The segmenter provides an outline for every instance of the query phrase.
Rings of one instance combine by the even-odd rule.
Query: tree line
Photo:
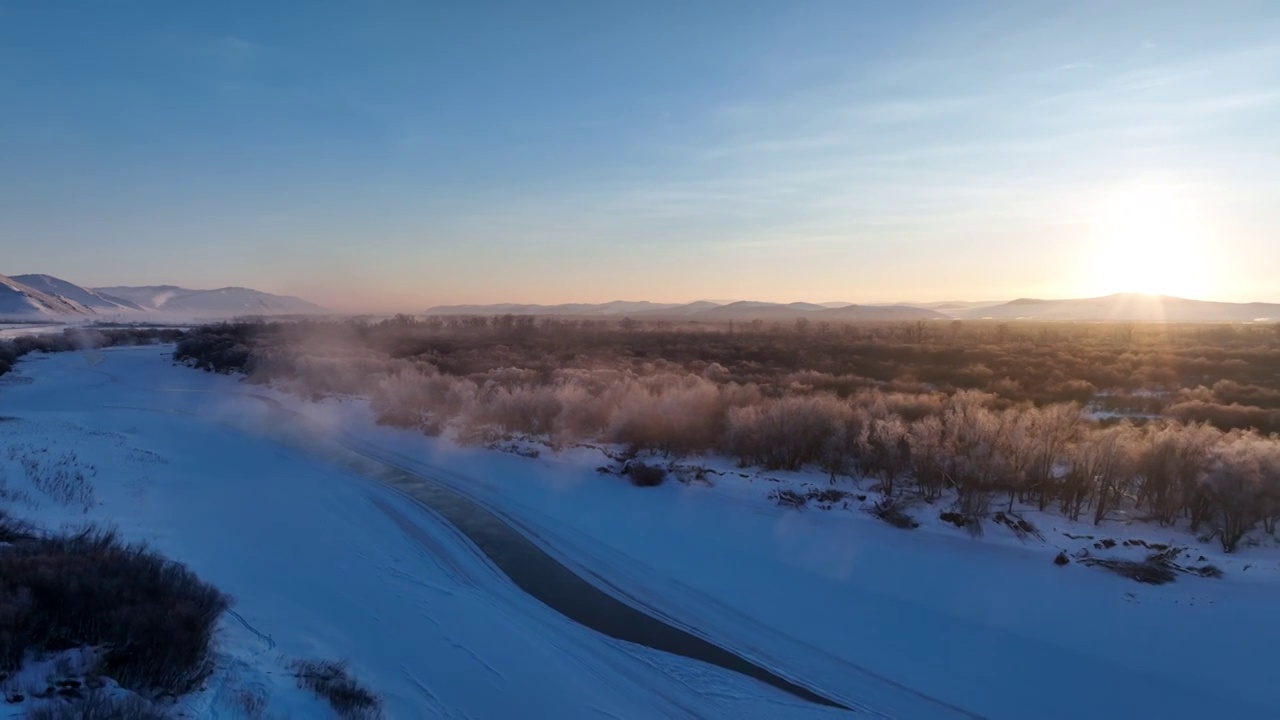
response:
[[[176,357],[207,369],[242,372],[310,396],[353,395],[367,396],[382,422],[474,440],[509,434],[535,435],[557,445],[596,440],[674,456],[720,452],[748,465],[778,470],[821,468],[836,483],[848,478],[870,479],[886,495],[952,500],[958,514],[978,520],[994,510],[1028,506],[1098,523],[1124,515],[1167,525],[1181,524],[1233,551],[1253,528],[1273,533],[1280,510],[1280,440],[1253,427],[1223,427],[1175,413],[1098,421],[1085,408],[1094,398],[1038,402],[1001,391],[997,381],[982,389],[901,380],[922,369],[906,364],[885,381],[866,378],[847,387],[832,387],[828,365],[826,351],[792,344],[783,361],[773,355],[796,332],[753,331],[766,339],[734,339],[727,330],[647,330],[624,326],[481,325],[431,328],[404,318],[381,323],[305,323],[221,325],[198,330],[180,344]],[[870,328],[844,339],[843,348],[886,362],[900,362],[900,343],[918,342],[892,328]],[[1098,338],[1075,351],[1048,340],[1056,353],[1097,354],[1113,343],[1135,342],[1132,327],[1110,337],[1104,328],[1091,328]],[[1252,375],[1233,365],[1209,392],[1259,394],[1270,389],[1238,378]],[[1175,384],[1144,384],[1135,389],[1154,396],[1206,392],[1202,385],[1189,390]],[[1241,334],[1238,355],[1271,351],[1259,338]],[[1192,335],[1162,351],[1171,356],[1195,347],[1204,337]],[[1043,354],[1018,343],[1005,352],[1024,352],[1030,361]],[[1132,348],[1113,351],[1117,358],[1138,353]]]

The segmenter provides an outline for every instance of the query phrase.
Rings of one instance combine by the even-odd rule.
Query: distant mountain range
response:
[[[804,318],[819,321],[896,321],[926,319],[948,319],[947,315],[930,309],[903,305],[887,306],[834,303],[817,304],[800,302],[787,304],[749,301],[721,303],[702,301],[684,304],[666,304],[643,301],[616,301],[600,304],[529,305],[521,304],[437,306],[426,311],[431,315],[536,315],[590,317],[630,317],[638,319],[674,319],[708,321],[749,321],[753,320],[788,321]]]
[[[48,275],[32,274],[9,277],[0,276],[0,319],[28,320],[33,319],[71,320],[84,319],[136,319],[140,316],[161,314],[169,318],[207,318],[246,315],[279,315],[326,313],[324,308],[295,297],[276,295],[246,288],[231,287],[214,290],[193,290],[175,286],[88,288]]]
[[[716,322],[745,321],[790,322],[799,319],[838,322],[910,322],[922,320],[959,320],[1093,322],[1103,321],[1201,323],[1280,322],[1280,303],[1230,303],[1136,294],[1117,294],[1096,298],[1051,300],[1026,298],[1005,302],[953,302],[878,304],[734,301],[701,301],[683,304],[642,301],[617,301],[595,304],[580,303],[553,305],[514,304],[437,306],[426,311],[429,315],[533,315]],[[124,286],[89,288],[49,275],[0,276],[0,320],[130,320],[159,315],[174,320],[224,318],[245,315],[293,315],[328,313],[326,309],[299,298],[234,287],[199,291],[170,285],[138,287]]]
[[[1256,322],[1280,322],[1280,303],[1235,303],[1195,300],[1165,296],[1120,293],[1103,297],[1080,299],[1048,300],[1025,298],[1001,304],[964,309],[955,313],[956,317],[966,319],[1069,321],[1171,322],[1184,323]]]
[[[791,321],[802,318],[820,321],[868,321],[966,320],[1098,322],[1102,321],[1200,323],[1280,322],[1280,303],[1228,303],[1139,294],[1116,294],[1097,298],[1056,300],[1020,299],[1012,301],[909,303],[886,305],[863,305],[835,302],[817,304],[800,302],[786,304],[749,301],[723,302],[702,301],[685,304],[666,304],[643,301],[620,301],[598,304],[537,305],[519,304],[437,306],[426,311],[430,315],[536,315],[590,317],[622,317],[701,321]]]

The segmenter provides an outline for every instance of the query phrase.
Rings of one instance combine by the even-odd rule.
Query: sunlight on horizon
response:
[[[1214,285],[1211,269],[1212,244],[1209,230],[1194,198],[1177,186],[1161,182],[1137,182],[1121,186],[1106,195],[1094,219],[1093,243],[1087,267],[1089,275],[1084,284],[1097,294],[1131,293],[1196,298],[1221,291]]]

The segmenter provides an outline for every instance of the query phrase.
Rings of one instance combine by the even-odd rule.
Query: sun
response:
[[[1091,284],[1101,295],[1121,292],[1196,297],[1204,290],[1207,278],[1204,263],[1207,238],[1193,200],[1176,186],[1156,183],[1141,183],[1123,187],[1108,194],[1101,203],[1094,224],[1094,243],[1090,263]]]

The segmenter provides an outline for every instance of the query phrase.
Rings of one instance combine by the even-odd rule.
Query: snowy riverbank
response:
[[[489,450],[464,449],[408,431],[376,426],[360,401],[309,402],[173,365],[160,347],[108,350],[92,366],[78,353],[29,358],[0,387],[0,437],[12,456],[0,455],[12,512],[49,526],[106,521],[185,563],[238,600],[219,637],[223,663],[207,691],[184,702],[188,717],[237,717],[235,697],[246,687],[269,698],[269,716],[326,717],[327,708],[295,687],[281,658],[343,659],[385,698],[388,717],[509,717],[536,714],[551,717],[836,717],[843,712],[810,705],[742,676],[598,636],[526,597],[443,521],[372,480],[276,437],[262,405],[244,392],[268,394],[309,417],[318,442],[346,442],[372,457],[447,484],[505,516],[552,554],[620,598],[874,716],[910,718],[1017,718],[1266,716],[1280,701],[1269,670],[1280,631],[1271,614],[1280,595],[1275,548],[1248,548],[1226,558],[1180,533],[1144,525],[1070,526],[1058,517],[1029,515],[1046,537],[1024,541],[997,525],[978,540],[936,519],[937,509],[920,509],[918,531],[898,530],[855,508],[789,510],[767,499],[770,489],[827,483],[819,475],[762,476],[713,462],[712,486],[671,482],[656,488],[634,488],[622,478],[598,474],[599,451],[582,449],[531,459]],[[1126,538],[1191,546],[1226,573],[1222,580],[1186,576],[1169,585],[1149,586],[1075,563],[1060,568],[1051,562],[1060,550],[1075,551],[1113,538],[1121,555]],[[60,502],[27,482],[19,457],[34,454],[80,464],[93,496]]]

